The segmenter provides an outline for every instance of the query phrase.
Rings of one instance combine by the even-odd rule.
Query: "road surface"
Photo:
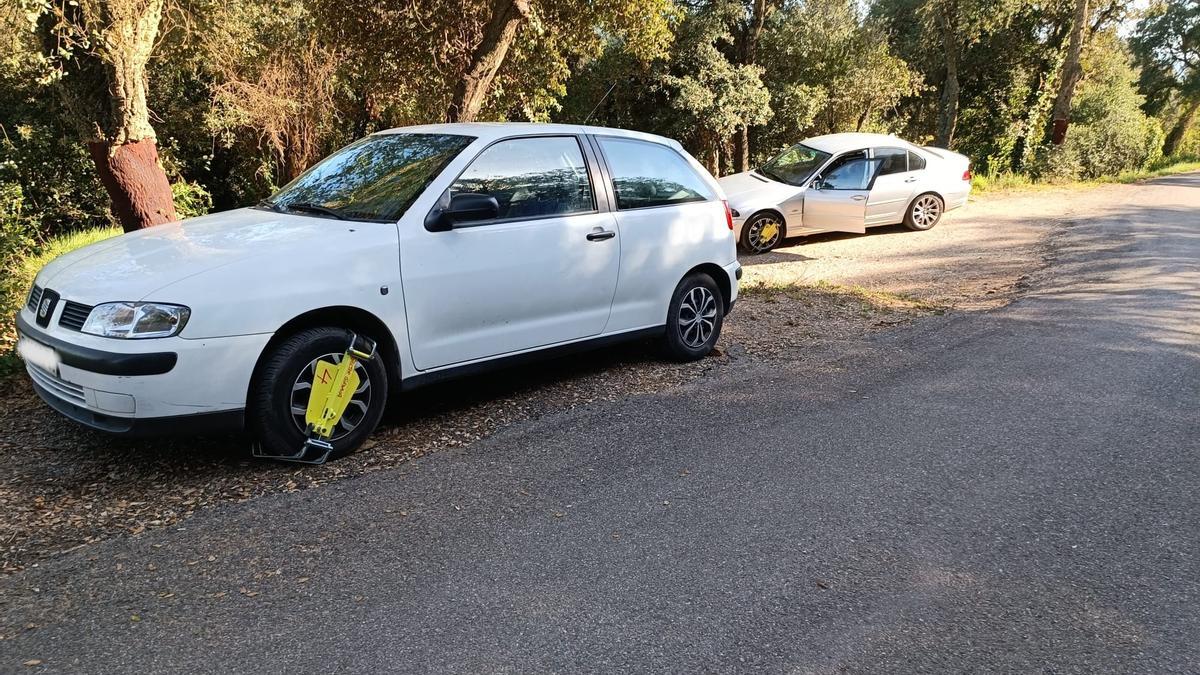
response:
[[[1054,238],[1054,261],[1021,298],[1001,309],[936,316],[829,353],[836,368],[813,368],[811,360],[738,369],[667,393],[599,404],[516,426],[468,447],[422,458],[395,470],[203,512],[179,527],[83,548],[0,581],[0,610],[16,633],[0,644],[0,671],[387,672],[573,671],[960,672],[969,670],[1195,672],[1200,659],[1200,182],[1196,174],[1160,180],[1129,192],[1130,198],[1078,218]]]

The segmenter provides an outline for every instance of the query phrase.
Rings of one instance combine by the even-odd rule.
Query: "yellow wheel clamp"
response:
[[[313,382],[305,416],[307,438],[298,452],[292,455],[267,455],[257,448],[254,453],[256,457],[313,464],[323,464],[334,449],[330,439],[361,382],[355,368],[357,362],[373,360],[376,354],[376,344],[368,338],[352,335],[349,345],[337,365],[321,359],[316,363]]]

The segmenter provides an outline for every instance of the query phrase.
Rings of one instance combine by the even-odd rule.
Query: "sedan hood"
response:
[[[390,228],[387,224],[344,222],[326,218],[277,213],[265,210],[246,208],[153,227],[98,242],[55,259],[38,274],[37,284],[56,290],[66,298],[87,304],[123,300],[140,300],[159,289],[192,276],[250,258],[265,257],[284,260],[312,251],[314,246],[326,247],[355,228]]]
[[[802,188],[774,181],[753,172],[744,172],[727,176],[718,180],[732,207],[744,213],[750,209],[776,205],[795,196],[804,190]]]

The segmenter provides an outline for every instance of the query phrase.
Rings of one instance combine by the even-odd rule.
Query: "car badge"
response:
[[[46,318],[50,309],[52,305],[52,301],[50,298],[42,299],[39,309],[38,316],[42,318]]]

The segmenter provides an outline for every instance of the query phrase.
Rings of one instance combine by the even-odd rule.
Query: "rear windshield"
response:
[[[369,136],[347,146],[318,163],[281,189],[262,205],[278,211],[356,220],[391,222],[398,220],[425,188],[474,138],[460,135],[394,133]]]

